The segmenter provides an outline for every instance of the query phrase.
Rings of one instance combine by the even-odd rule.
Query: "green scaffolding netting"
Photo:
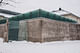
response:
[[[40,9],[26,13],[13,17],[9,18],[9,21],[14,21],[12,20],[18,21],[26,19],[38,18],[39,17],[49,18],[49,19],[61,21],[68,22],[76,23],[77,21],[72,20],[58,15],[54,14],[50,12],[45,11]]]
[[[9,23],[8,34],[9,34],[8,37],[9,40],[28,40],[27,28],[27,24],[26,21],[22,20],[24,21],[12,21]]]
[[[19,27],[19,21],[11,21],[10,23],[9,21],[8,33],[8,39],[11,40],[18,40]]]
[[[8,19],[10,21],[8,22],[13,21],[18,21],[27,19],[38,18],[40,17],[49,18],[49,19],[61,21],[68,22],[76,23],[77,21],[66,18],[52,13],[50,12],[45,11],[41,9],[40,9],[26,13],[15,16]],[[7,21],[5,20],[0,20],[0,24],[5,23]]]

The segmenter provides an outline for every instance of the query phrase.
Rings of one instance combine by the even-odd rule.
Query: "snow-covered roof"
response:
[[[70,14],[69,12],[61,11],[56,11],[58,12],[53,12],[58,15]]]
[[[54,13],[58,15],[60,15],[71,14],[71,13],[67,11],[60,8],[58,9],[60,10],[56,10],[52,11]]]
[[[21,14],[21,13],[10,11],[11,10],[0,9],[0,13],[8,14],[12,15],[16,15]]]
[[[11,11],[3,9],[0,9],[0,15],[4,16],[5,17],[11,17],[17,15],[22,13],[20,13]]]
[[[1,13],[0,14],[1,15],[5,17],[9,17],[7,18],[12,17],[16,15],[13,15]]]

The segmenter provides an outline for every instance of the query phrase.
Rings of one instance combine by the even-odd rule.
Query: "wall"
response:
[[[74,24],[66,22],[57,21],[48,19],[44,19],[42,23],[43,23],[42,28],[42,30],[43,42],[50,41],[57,41],[64,40],[62,41],[67,40],[79,40],[80,38],[80,25],[78,24]]]
[[[72,40],[80,40],[80,25],[78,24],[73,24],[71,23],[58,21],[45,18],[40,18],[36,19],[32,19],[27,21],[28,23],[27,22],[28,26],[27,24],[28,28],[28,31],[29,35],[28,33],[29,39],[27,40],[31,41],[36,42],[44,42],[55,41],[59,41]]]
[[[8,31],[7,24],[0,24],[0,37],[4,39],[4,41],[6,41],[7,43],[8,39]]]
[[[29,37],[26,37],[28,41],[37,42],[44,42],[57,41],[73,40],[80,40],[80,24],[74,24],[67,22],[63,22],[49,19],[45,18],[44,18],[40,17],[42,18],[32,19],[26,20],[25,23],[27,23],[25,26],[27,30],[26,32],[28,33],[26,35]],[[8,41],[8,29],[7,31],[8,27],[7,29],[7,24],[0,24],[0,37],[1,37],[5,39],[4,41]],[[25,38],[23,36],[20,35],[20,39],[22,37]],[[24,27],[22,30],[23,32]]]
[[[28,41],[37,42],[42,42],[42,34],[41,36],[42,32],[41,34],[42,26],[41,19],[29,19],[31,20],[27,20],[27,26],[28,30],[27,28],[28,32]]]

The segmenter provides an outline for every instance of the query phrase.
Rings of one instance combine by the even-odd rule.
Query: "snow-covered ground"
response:
[[[5,43],[1,42],[3,41],[0,37],[0,53],[80,53],[80,41],[75,40],[77,41],[59,41],[51,42],[39,43],[35,43],[24,41],[16,41]]]

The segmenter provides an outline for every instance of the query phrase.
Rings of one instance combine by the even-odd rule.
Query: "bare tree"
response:
[[[3,1],[4,0],[0,0],[0,5]]]
[[[17,3],[18,3],[12,0],[0,0],[0,6],[2,6],[2,5],[9,5],[14,7],[15,6],[9,3],[9,2],[7,2],[7,1],[10,1],[10,2]],[[6,1],[6,2],[5,1]]]

